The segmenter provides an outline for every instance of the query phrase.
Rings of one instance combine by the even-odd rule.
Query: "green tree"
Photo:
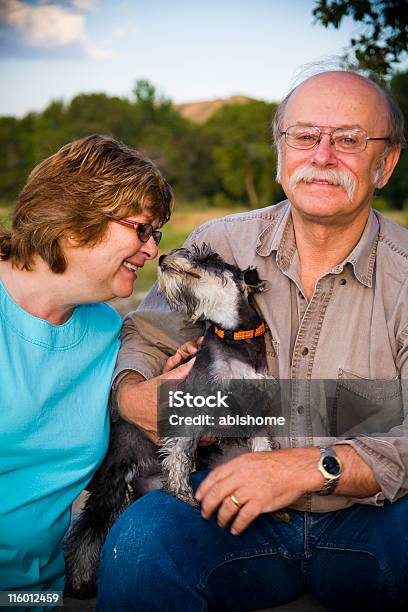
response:
[[[135,124],[133,105],[129,100],[117,97],[110,97],[103,93],[95,93],[93,94],[82,94],[75,97],[70,103],[67,108],[66,115],[66,126],[70,132],[67,134],[68,140],[81,137],[93,133],[107,134],[128,143],[129,139],[133,140],[137,134],[139,126]]]
[[[20,122],[13,117],[0,117],[0,140],[2,153],[0,160],[1,194],[3,198],[14,198],[16,194],[17,189],[25,170],[25,156],[22,147],[22,142],[20,126]]]
[[[391,202],[393,207],[400,209],[404,206],[404,202],[408,202],[408,152],[406,149],[401,152],[401,157],[388,184],[384,190],[382,195]],[[407,123],[408,117],[408,71],[395,74],[390,81],[390,91],[399,105]]]
[[[392,64],[400,61],[407,55],[408,9],[407,0],[317,0],[317,5],[313,11],[313,15],[326,27],[333,26],[338,29],[344,17],[350,16],[357,22],[363,24],[364,30],[359,37],[351,38],[351,51],[361,68],[365,69],[372,73],[386,75],[392,71]]]
[[[66,109],[62,100],[56,100],[51,102],[45,110],[41,113],[33,113],[31,117],[31,144],[32,166],[52,154],[64,144],[70,140],[72,135],[69,123],[67,119]]]
[[[271,144],[271,136],[269,126],[273,115],[276,109],[276,105],[254,100],[244,105],[228,105],[221,108],[207,123],[207,129],[212,135],[214,146],[212,152],[215,170],[227,194],[239,200],[248,202],[254,209],[263,203],[277,200],[281,195],[281,189],[275,182],[276,160]]]
[[[0,160],[0,199],[10,202],[14,200],[24,184],[29,173],[37,162],[35,151],[35,140],[37,115],[34,113],[30,113],[20,120],[13,117],[0,117],[0,146],[2,153]]]
[[[184,197],[191,197],[191,182],[189,178],[192,162],[190,145],[194,126],[180,115],[174,107],[171,101],[158,93],[155,87],[148,80],[138,80],[133,90],[134,102],[132,106],[134,122],[139,128],[137,139],[128,138],[127,142],[141,151],[156,163],[179,194]]]

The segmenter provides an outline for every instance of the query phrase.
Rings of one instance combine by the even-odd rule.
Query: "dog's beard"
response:
[[[217,281],[211,274],[201,276],[199,286],[191,286],[178,274],[171,274],[162,271],[158,277],[159,287],[169,305],[173,309],[185,313],[193,323],[199,320],[209,320],[223,327],[229,328],[237,325],[239,318],[238,310],[239,298],[239,291],[230,274],[224,278]]]
[[[158,280],[159,288],[171,308],[183,312],[193,319],[196,310],[197,304],[188,288],[184,286],[184,284],[179,276],[159,273]]]
[[[208,311],[212,311],[213,303],[217,298],[213,295],[206,296],[204,291],[198,292],[191,287],[189,283],[184,280],[182,276],[177,274],[173,275],[165,273],[159,276],[159,287],[171,309],[185,314],[194,323],[200,320],[204,320],[208,318]]]
[[[343,188],[346,192],[348,198],[351,202],[357,187],[357,180],[351,173],[345,170],[316,168],[308,166],[304,166],[296,169],[291,176],[289,182],[289,190],[291,191],[295,190],[298,184],[302,182],[309,183],[315,180],[323,180],[332,185],[337,185]]]

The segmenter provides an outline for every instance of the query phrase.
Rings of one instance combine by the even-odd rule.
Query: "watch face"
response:
[[[325,456],[322,461],[322,465],[325,470],[330,474],[333,476],[337,476],[340,472],[340,464],[337,458],[332,456]]]

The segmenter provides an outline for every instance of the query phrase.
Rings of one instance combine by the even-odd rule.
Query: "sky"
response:
[[[352,36],[360,31],[359,26],[349,18],[343,21],[339,30],[324,27],[313,19],[314,0],[123,0],[0,0],[0,115],[22,116],[30,111],[41,111],[53,100],[60,99],[67,103],[78,93],[104,92],[110,95],[129,97],[137,79],[149,79],[160,93],[178,103],[241,95],[269,101],[279,101],[286,94],[302,66],[341,54]]]

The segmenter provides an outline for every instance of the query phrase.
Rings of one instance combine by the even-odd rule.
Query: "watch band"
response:
[[[317,466],[324,478],[324,482],[322,487],[318,494],[321,495],[328,495],[333,493],[339,481],[342,470],[342,465],[340,460],[332,448],[323,447],[319,449],[321,454]]]

